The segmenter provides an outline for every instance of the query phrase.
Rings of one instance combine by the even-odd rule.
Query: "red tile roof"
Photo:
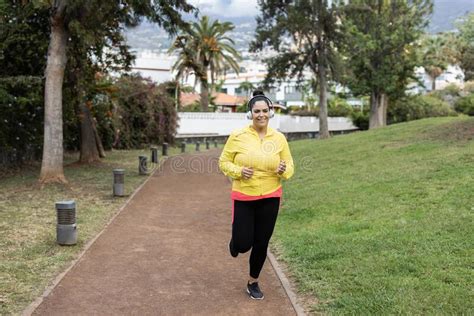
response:
[[[234,96],[218,92],[220,93],[213,93],[211,97],[215,97],[214,104],[221,106],[237,106],[242,104],[246,101],[245,97]],[[200,95],[195,93],[181,93],[180,97],[181,105],[185,106],[189,105],[195,102],[200,100]]]

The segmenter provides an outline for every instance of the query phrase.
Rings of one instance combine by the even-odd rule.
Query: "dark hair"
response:
[[[251,111],[254,105],[257,101],[263,101],[268,105],[269,109],[272,109],[272,105],[270,100],[266,97],[262,90],[254,90],[252,94],[252,98],[248,101],[248,110]]]
[[[253,97],[259,95],[261,95],[265,96],[264,95],[263,91],[259,90],[254,90],[252,94]]]

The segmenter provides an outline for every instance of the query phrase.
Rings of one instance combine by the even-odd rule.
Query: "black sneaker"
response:
[[[247,286],[247,292],[252,299],[260,300],[264,299],[264,296],[259,287],[258,282],[253,282],[255,283],[248,283]]]
[[[238,256],[238,252],[233,249],[233,245],[232,238],[229,243],[229,250],[232,257],[236,257]]]

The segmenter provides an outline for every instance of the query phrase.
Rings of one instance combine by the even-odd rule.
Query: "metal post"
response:
[[[164,142],[162,146],[162,155],[164,156],[168,156],[168,143]]]
[[[196,151],[198,151],[199,153],[200,149],[200,142],[198,141],[196,141]]]
[[[114,169],[113,172],[114,179],[113,188],[113,195],[116,196],[124,196],[124,178],[125,170],[123,169]]]
[[[142,175],[146,175],[147,173],[147,157],[145,156],[139,156],[139,174]]]
[[[76,206],[75,201],[71,200],[69,201],[64,201],[56,202],[55,206],[57,214],[57,243],[61,245],[73,245],[77,243],[77,237],[76,214]]]
[[[185,153],[186,145],[185,141],[184,143],[183,141],[181,144],[181,153]]]
[[[157,164],[158,162],[158,148],[156,147],[151,147],[151,162]]]
[[[206,143],[206,150],[209,150],[210,148],[210,143],[207,139],[205,143]]]

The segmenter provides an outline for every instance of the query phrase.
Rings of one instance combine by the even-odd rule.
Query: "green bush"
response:
[[[458,96],[460,92],[460,88],[455,84],[452,83],[452,84],[447,85],[444,89],[440,90],[446,94],[452,95],[454,96]]]
[[[368,130],[369,126],[369,123],[370,115],[368,110],[361,111],[360,109],[355,109],[351,112],[350,117],[354,125],[358,127],[361,130]]]
[[[460,96],[461,95],[461,91],[459,87],[458,86],[454,84],[449,84],[451,85],[447,85],[444,89],[432,91],[428,95],[436,98],[447,103],[453,108],[456,101]]]
[[[338,97],[335,97],[328,100],[328,117],[350,117],[353,110],[351,106],[347,102],[346,100]],[[305,116],[319,116],[320,109],[318,105],[316,107],[309,110],[305,108],[304,109],[300,108],[294,109],[291,113],[292,115]]]
[[[455,104],[455,110],[461,113],[462,113],[466,114],[470,116],[474,116],[474,93],[464,97],[459,98]]]
[[[334,97],[336,98],[331,98],[328,103],[328,116],[333,117],[349,117],[353,111],[352,107],[348,104],[346,100],[338,97]]]
[[[409,121],[419,119],[430,117],[436,117],[456,115],[448,103],[433,96],[429,95],[417,95],[413,96],[407,96],[389,104],[387,116],[387,123],[389,124]]]
[[[14,77],[4,77],[0,78],[0,147],[9,150],[15,150],[20,156],[25,152],[33,150],[36,156],[40,155],[42,149],[43,135],[43,81],[41,77],[23,76],[18,76]]]
[[[120,130],[119,136],[114,145],[117,148],[140,148],[149,144],[156,144],[166,142],[173,143],[175,134],[177,129],[177,114],[174,102],[169,96],[164,85],[157,86],[150,81],[139,76],[135,75],[120,78],[116,84],[117,88],[117,104],[118,106],[116,127]]]
[[[474,80],[470,80],[472,81],[468,81],[464,83],[463,92],[467,94],[469,94],[474,93]]]

